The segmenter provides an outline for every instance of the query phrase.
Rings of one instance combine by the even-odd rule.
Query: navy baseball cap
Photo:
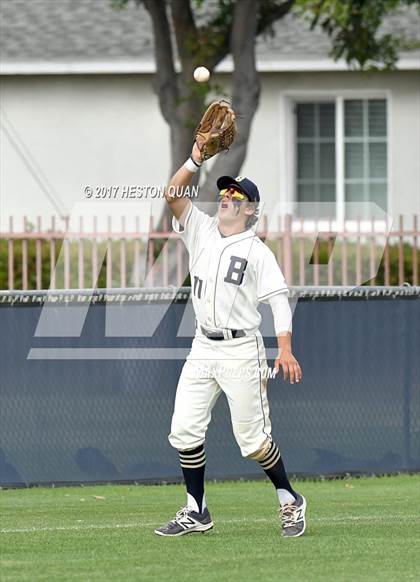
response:
[[[219,190],[222,190],[229,187],[233,186],[237,188],[247,196],[250,201],[255,202],[260,202],[260,196],[259,191],[257,187],[252,181],[247,178],[242,176],[238,176],[235,178],[228,176],[221,176],[217,181],[217,186]]]

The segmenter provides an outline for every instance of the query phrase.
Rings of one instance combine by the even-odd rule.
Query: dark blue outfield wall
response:
[[[190,345],[194,319],[187,289],[148,292],[113,291],[106,306],[103,293],[97,292],[88,308],[86,293],[0,293],[0,484],[16,483],[133,480],[168,480],[180,477],[177,455],[167,441],[177,381],[184,360],[174,358],[178,347],[181,359]],[[345,472],[379,472],[420,469],[420,288],[359,289],[350,294],[303,289],[294,289],[294,299],[300,296],[294,315],[293,349],[303,368],[304,382],[293,386],[280,379],[268,381],[274,439],[279,443],[288,471],[300,474],[333,474]],[[253,461],[242,458],[233,436],[226,401],[222,395],[215,408],[206,441],[209,477],[250,476],[260,472]],[[264,308],[262,328],[267,347],[276,347],[270,311]],[[155,353],[145,348],[164,349],[159,359],[128,359],[134,350],[151,358]],[[166,311],[152,338],[136,337],[151,326],[157,312],[158,322]],[[105,313],[108,309],[107,325],[117,324],[116,337],[105,337]],[[181,327],[186,337],[176,337],[183,316]],[[48,306],[40,318],[45,300]]]

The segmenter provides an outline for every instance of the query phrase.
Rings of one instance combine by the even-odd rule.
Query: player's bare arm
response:
[[[289,303],[287,293],[279,293],[271,297],[268,301],[272,311],[278,346],[278,354],[275,360],[275,375],[282,369],[285,382],[289,379],[291,383],[299,382],[302,378],[302,372],[299,364],[292,352],[292,314]]]
[[[283,332],[277,335],[278,349],[278,354],[275,361],[275,366],[276,374],[282,367],[284,380],[289,379],[292,384],[296,382],[298,383],[302,378],[302,371],[300,366],[292,351],[291,340],[292,336],[291,332]]]
[[[188,208],[191,202],[187,195],[187,187],[190,186],[191,182],[196,170],[201,165],[202,161],[201,153],[196,143],[194,143],[191,154],[189,167],[192,169],[188,169],[187,164],[183,164],[174,175],[171,179],[165,192],[165,198],[175,218],[183,225],[183,215],[185,216]]]

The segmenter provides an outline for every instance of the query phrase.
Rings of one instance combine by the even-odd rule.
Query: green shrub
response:
[[[87,239],[84,243],[84,288],[99,287],[106,288],[107,241],[97,242],[98,257],[104,256],[98,280],[95,286],[92,281],[92,242]],[[50,241],[41,241],[41,289],[50,288]],[[78,240],[69,241],[70,288],[78,288]],[[28,289],[36,289],[36,242],[30,239],[27,243],[28,263]],[[112,287],[121,287],[120,252],[120,240],[113,240],[111,244],[112,254]],[[0,238],[0,289],[8,289],[8,241]],[[20,239],[14,241],[14,289],[22,289],[22,251],[23,243]],[[321,241],[319,245],[319,255],[317,259],[319,266],[319,285],[328,285],[327,268],[329,253],[327,241]],[[313,285],[314,265],[310,263],[310,257],[314,254],[313,241],[305,239],[303,243],[306,285]],[[342,285],[342,241],[336,241],[332,257],[333,263],[333,284]],[[347,275],[349,286],[356,283],[356,244],[348,242],[346,246],[347,252]],[[133,276],[134,268],[134,254],[135,244],[133,240],[126,240],[126,287],[134,286]],[[64,288],[64,263],[62,249],[63,239],[56,239],[55,252],[58,263],[56,274],[56,288]],[[404,257],[404,281],[413,284],[413,246],[405,243],[403,247]],[[398,285],[398,245],[389,245],[390,269],[390,285]],[[375,247],[375,265],[379,264],[374,283],[378,285],[384,285],[385,277],[385,264],[382,247]],[[369,263],[370,247],[367,243],[359,246],[362,260],[362,281],[366,284],[370,283]],[[300,242],[294,239],[292,251],[293,275],[292,285],[300,285],[299,261],[300,251]],[[270,241],[266,242],[278,256],[280,265],[282,265],[282,241]],[[158,239],[153,242],[155,259],[160,255],[165,240]],[[161,255],[155,268],[158,280],[155,284],[162,284],[162,256]],[[144,275],[144,262],[145,244],[140,240],[139,245],[140,256],[144,259],[140,262],[143,272],[139,274],[141,280]],[[175,241],[169,241],[169,264],[174,265],[174,255]],[[418,272],[420,272],[420,251],[417,255]],[[190,284],[189,274],[184,281],[185,286]]]

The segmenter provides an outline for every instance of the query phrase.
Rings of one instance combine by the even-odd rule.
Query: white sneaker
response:
[[[179,536],[194,532],[204,532],[213,528],[213,523],[209,512],[206,507],[202,513],[195,512],[191,507],[187,506],[177,511],[175,518],[166,524],[154,530],[155,534],[163,536]]]
[[[306,500],[302,495],[298,494],[294,502],[283,505],[279,511],[279,516],[281,520],[282,534],[285,537],[299,537],[304,533],[306,526],[305,514],[306,510]]]

